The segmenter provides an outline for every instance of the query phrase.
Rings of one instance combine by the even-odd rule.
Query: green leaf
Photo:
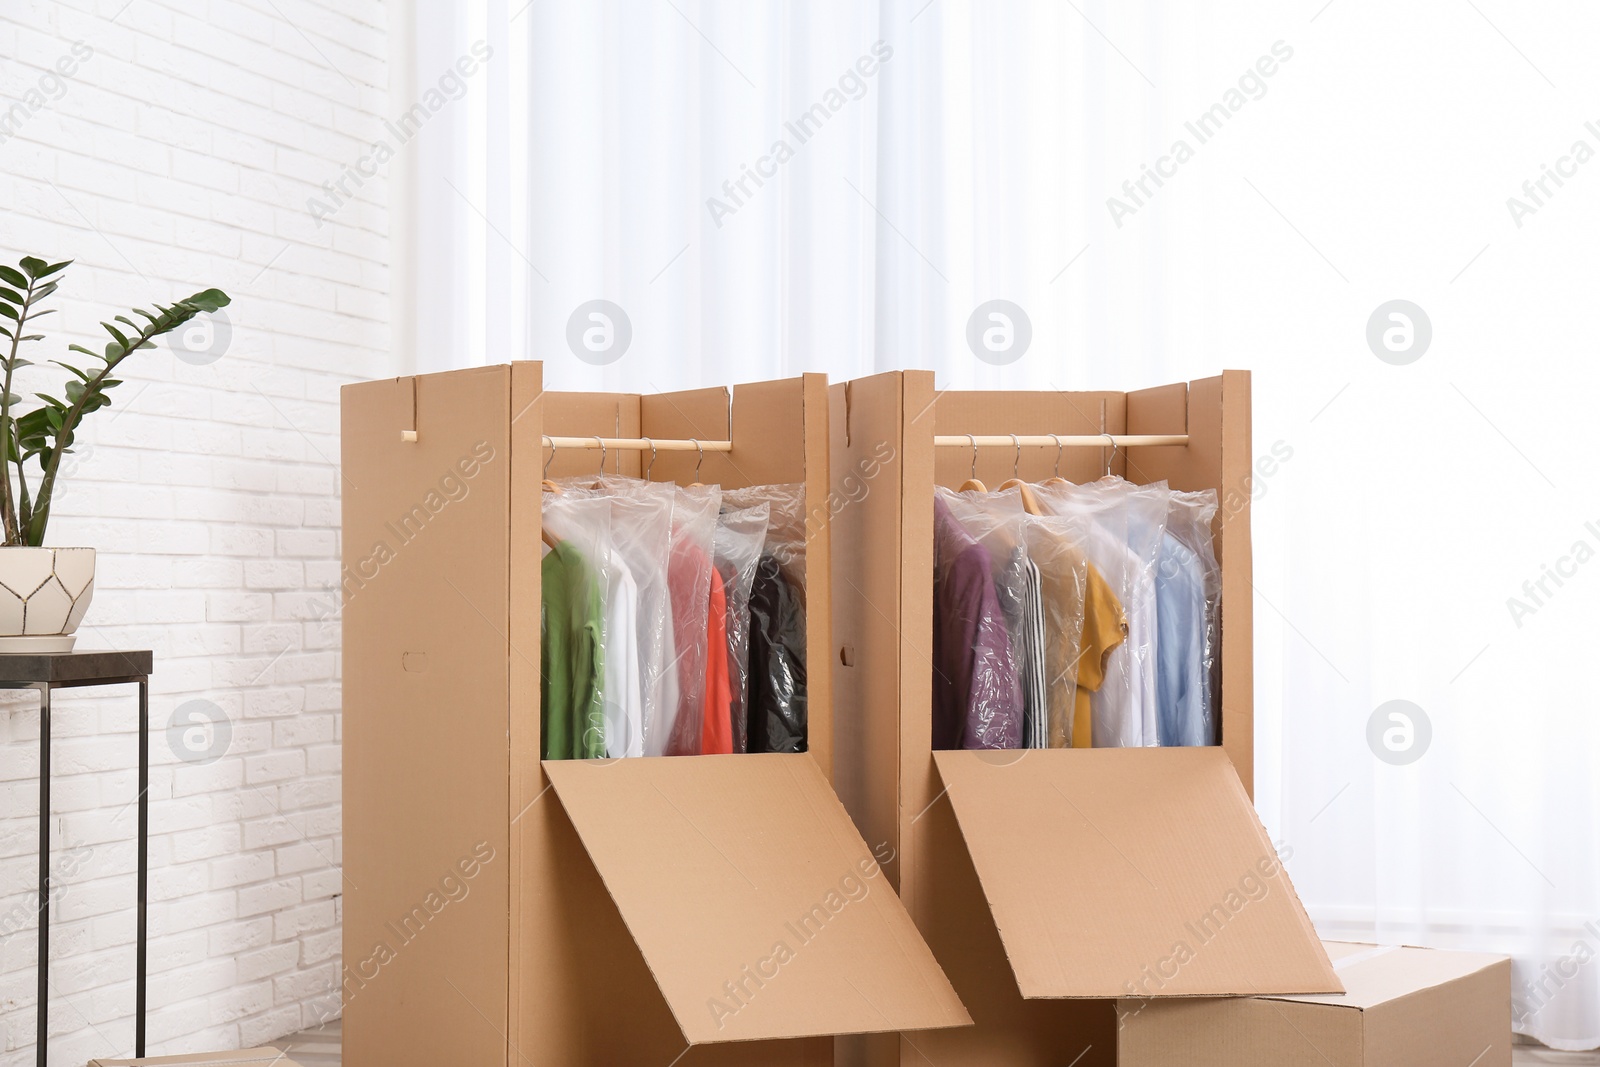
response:
[[[24,257],[20,262],[22,269],[32,278],[37,279],[47,272],[49,265],[43,260],[33,257]]]
[[[21,341],[27,341],[44,340],[46,335],[38,334],[26,335],[20,338]],[[14,361],[13,366],[18,367],[29,366],[33,365],[31,362],[19,359]]]
[[[108,342],[105,348],[105,353],[103,358],[108,362],[118,360],[126,354],[126,346],[113,342]]]
[[[125,349],[129,347],[130,343],[128,339],[120,330],[108,323],[100,323],[116,340]]]
[[[69,381],[65,383],[65,391],[68,401],[72,403],[77,403],[83,396],[86,388],[84,383],[79,381]]]
[[[85,382],[91,381],[92,377],[89,373],[58,360],[51,360],[51,362],[67,370]]]
[[[19,293],[9,288],[0,287],[0,298],[20,306],[25,302],[25,298]]]
[[[8,266],[0,265],[0,277],[10,285],[21,288],[27,288],[29,284],[28,279],[15,269]]]
[[[59,408],[54,407],[45,409],[46,417],[52,430],[59,431],[64,421],[64,411]]]
[[[97,359],[102,358],[100,354],[85,347],[77,344],[69,344],[69,350],[81,353]]]
[[[30,319],[35,319],[47,315],[54,314],[56,309],[46,309],[44,310],[30,309],[29,315]]]
[[[211,288],[195,294],[184,301],[201,311],[210,312],[217,310],[230,304],[231,300],[226,293],[218,289]]]
[[[0,303],[0,314],[15,321],[20,321],[19,312],[8,303]]]
[[[19,436],[25,443],[37,442],[42,443],[49,429],[45,408],[40,408],[26,414],[15,420]]]
[[[41,277],[52,275],[70,265],[75,261],[69,260],[49,265],[40,273]]]

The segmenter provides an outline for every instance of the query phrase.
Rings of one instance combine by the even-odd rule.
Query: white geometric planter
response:
[[[73,635],[88,609],[94,590],[95,549],[89,548],[53,548],[14,546],[0,548],[0,653],[71,651],[75,640]]]

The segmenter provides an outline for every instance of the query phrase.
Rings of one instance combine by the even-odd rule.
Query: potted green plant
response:
[[[83,417],[111,404],[107,391],[122,383],[113,373],[128,356],[199,315],[227,306],[230,298],[218,289],[207,289],[166,308],[156,303],[154,312],[136,308],[127,314],[102,325],[111,338],[100,353],[74,343],[67,348],[88,357],[81,368],[59,359],[50,360],[66,377],[61,393],[34,392],[39,404],[24,412],[27,401],[12,390],[21,387],[17,372],[35,365],[21,355],[24,346],[45,340],[33,322],[54,311],[41,305],[53,294],[71,261],[51,263],[26,256],[14,267],[0,264],[0,326],[3,380],[0,384],[0,528],[0,652],[68,651],[92,596],[95,559],[94,548],[48,548],[43,545],[64,456],[72,454],[75,437]]]

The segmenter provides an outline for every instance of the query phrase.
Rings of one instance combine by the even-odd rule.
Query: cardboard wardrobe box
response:
[[[867,845],[830,788],[832,734],[826,382],[821,376],[659,395],[544,392],[541,364],[528,362],[350,385],[343,390],[344,1064],[348,1067],[551,1064],[806,1065],[833,1063],[833,1034],[962,1025],[970,1020],[877,864],[891,854]],[[541,478],[597,472],[602,462],[611,473],[729,486],[805,483],[809,753],[560,761],[540,761]],[[731,440],[727,453],[609,451],[543,448],[543,436]]]
[[[931,372],[905,370],[831,386],[834,484],[848,501],[834,516],[835,788],[868,840],[893,842],[897,861],[887,873],[976,1023],[971,1028],[842,1041],[849,1064],[957,1067],[1109,1067],[1116,1062],[1116,998],[1338,992],[1341,985],[1251,803],[1252,701],[1249,505],[1254,481],[1268,472],[1251,450],[1249,375],[1241,372],[1134,392],[938,391]],[[1221,748],[1074,749],[988,752],[931,750],[934,486],[956,488],[972,474],[996,487],[1011,477],[1091,482],[1109,471],[1141,484],[1163,480],[1176,490],[1217,490],[1216,546],[1222,569]],[[1025,447],[937,447],[935,435],[1047,435],[1187,435],[1187,444],[1123,449]]]
[[[297,1067],[294,1061],[287,1058],[285,1054],[276,1048],[260,1047],[251,1049],[226,1052],[193,1054],[135,1059],[96,1059],[89,1061],[87,1067]]]
[[[1118,1067],[1158,1067],[1176,1062],[1198,1067],[1508,1067],[1512,1063],[1511,968],[1506,956],[1331,942],[1325,945],[1346,988],[1344,995],[1251,997],[1231,1000],[1120,1001]]]

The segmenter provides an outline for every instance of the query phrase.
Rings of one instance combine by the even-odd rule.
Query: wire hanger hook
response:
[[[1060,478],[1060,467],[1062,459],[1062,455],[1063,445],[1060,439],[1059,435],[1053,433],[1049,435],[1055,443],[1057,447],[1057,454],[1054,469],[1054,476]]]
[[[1114,436],[1108,432],[1103,434],[1111,447],[1106,459],[1105,476],[1110,477],[1112,473],[1111,467],[1115,457],[1117,449],[1117,444]]]
[[[650,460],[644,471],[644,476],[645,480],[649,480],[653,469],[653,465],[656,459],[657,451],[656,447],[652,439],[647,437],[643,439],[650,445]]]
[[[600,436],[596,434],[595,439],[599,446],[600,452],[600,463],[599,467],[600,473],[604,473],[607,455],[607,451],[604,439]]]
[[[697,459],[695,471],[695,478],[697,482],[699,481],[704,455],[703,447],[698,438],[693,440],[697,450]]]
[[[974,434],[967,434],[972,451],[972,457],[970,477],[975,480],[976,478],[976,466],[978,458],[978,450]]]
[[[1017,433],[1010,434],[1014,447],[1014,461],[1013,478],[1020,478],[1020,462],[1021,448]]]
[[[555,458],[556,452],[556,447],[552,441],[549,455],[546,459],[544,464],[542,477],[548,481],[549,476],[549,468]]]

